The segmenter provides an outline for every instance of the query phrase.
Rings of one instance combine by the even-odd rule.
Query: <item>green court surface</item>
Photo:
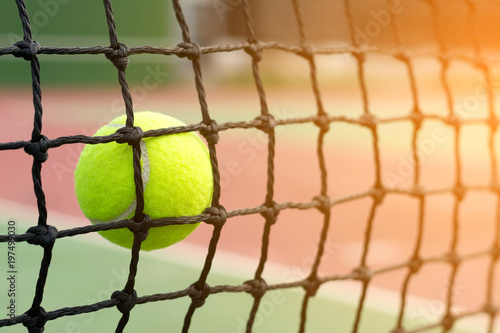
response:
[[[102,1],[41,0],[27,2],[27,8],[30,14],[33,38],[43,46],[82,46],[109,45],[109,38]],[[172,34],[173,12],[167,2],[160,0],[150,1],[148,7],[137,1],[124,0],[113,4],[116,23],[119,27],[120,40],[129,46],[148,45],[164,45]],[[89,85],[96,86],[116,83],[116,70],[103,55],[97,56],[88,56],[54,57],[41,55],[40,60],[43,71],[43,84],[74,85]],[[1,1],[0,6],[0,47],[7,47],[23,39],[15,1]],[[24,60],[12,57],[1,57],[0,62],[0,85],[16,85],[29,84],[31,79]],[[162,71],[169,72],[170,65],[163,58],[143,56],[138,56],[131,62],[127,75],[130,83],[142,83],[147,70],[155,69],[159,66]],[[136,24],[128,24],[134,20]]]
[[[89,304],[108,299],[114,291],[122,288],[126,280],[130,255],[129,251],[112,245],[96,234],[63,238],[56,241],[42,305],[48,312],[61,308]],[[178,291],[186,288],[197,279],[205,256],[205,248],[184,242],[166,249],[154,252],[141,252],[136,288],[139,296]],[[341,284],[334,289],[327,284],[310,303],[306,331],[315,333],[328,332],[350,332],[356,311],[358,293],[348,284]],[[245,332],[245,327],[252,304],[252,297],[245,292],[211,294],[204,306],[196,311],[190,331],[222,333]],[[299,325],[299,316],[303,293],[301,289],[268,291],[262,302],[254,326],[254,332],[297,332]],[[180,332],[190,299],[186,297],[180,299],[136,305],[133,311],[125,332]],[[16,268],[17,316],[29,309],[33,295],[42,253],[41,248],[23,242],[15,245]],[[96,312],[64,317],[49,322],[46,326],[46,331],[55,333],[98,332],[113,332],[120,317],[119,311],[114,307]],[[251,259],[219,251],[208,281],[209,285],[239,285],[251,278],[256,263]],[[389,332],[394,326],[395,314],[391,312],[391,303],[382,291],[376,291],[378,302],[368,301],[363,313],[360,332]],[[35,220],[36,212],[29,208],[1,201],[1,225],[4,230],[11,219],[16,222],[16,233],[24,233],[28,227],[28,220]],[[3,275],[0,285],[0,297],[4,311],[1,317],[6,318],[5,308],[8,304],[7,259],[7,243],[1,245],[0,265]],[[269,263],[266,267],[266,279],[269,284],[284,282],[284,276],[291,276],[292,269]],[[49,223],[63,230],[68,222],[86,224],[85,220],[62,214],[52,213],[49,218]],[[416,324],[422,324],[422,320],[433,319],[432,302],[421,302],[420,312],[413,312],[412,317]],[[25,332],[26,328],[20,325],[0,329],[9,332]],[[472,328],[452,331],[456,333],[475,332]],[[441,332],[437,329],[426,332]]]

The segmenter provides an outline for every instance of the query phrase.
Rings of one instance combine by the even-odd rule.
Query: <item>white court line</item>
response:
[[[183,241],[165,249],[149,252],[141,252],[141,256],[145,256],[191,268],[199,266],[199,258],[205,256],[207,251],[206,247]],[[241,255],[218,249],[216,255],[217,265],[213,265],[212,272],[248,280],[254,275],[256,264],[256,258]],[[344,281],[340,283],[327,283],[321,286],[318,295],[328,300],[345,303],[350,306],[357,306],[360,284],[356,281]],[[398,309],[400,296],[398,292],[377,287],[370,286],[365,303],[365,309],[373,309],[395,317],[394,309]],[[442,300],[430,299],[410,295],[406,314],[416,314],[424,312],[424,316],[432,319],[432,323],[437,322],[443,315],[443,311],[436,311],[436,304]],[[0,199],[0,215],[18,220],[27,221],[31,220],[36,223],[37,212],[35,207]],[[55,225],[58,229],[67,228],[72,228],[89,224],[87,219],[68,214],[50,211],[49,220],[58,221]],[[264,273],[266,280],[276,283],[285,282],[283,278],[285,273],[291,270],[290,266],[268,261],[266,265]],[[486,318],[477,318],[470,318],[465,322],[461,319],[456,325],[462,330],[467,330],[471,332],[486,332]],[[119,247],[107,241],[103,241],[103,238],[96,233],[89,233],[84,237],[80,237],[78,241],[91,242],[94,247],[96,242],[100,246],[111,248],[115,250]],[[497,326],[493,333],[500,333],[500,328]],[[302,293],[302,289],[296,287],[297,292]],[[461,311],[460,307],[454,309]]]

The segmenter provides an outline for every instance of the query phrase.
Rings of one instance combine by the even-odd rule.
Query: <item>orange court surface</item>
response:
[[[346,275],[359,266],[370,208],[373,201],[371,194],[374,180],[373,152],[368,131],[360,126],[332,124],[325,143],[329,194],[332,199],[346,201],[332,207],[331,224],[320,269],[320,275]],[[255,207],[263,204],[266,191],[267,137],[256,129],[221,132],[217,146],[222,190],[221,204],[229,211]],[[320,193],[319,167],[316,152],[317,128],[312,123],[277,127],[275,171],[275,202],[309,202]],[[43,93],[44,119],[43,132],[49,139],[78,134],[92,135],[99,127],[118,115],[112,108],[121,102],[119,89],[63,89],[47,88]],[[376,213],[370,241],[367,263],[371,269],[396,266],[407,261],[414,251],[419,217],[417,203],[412,197],[389,192]],[[288,209],[280,212],[278,221],[272,228],[268,261],[288,268],[282,274],[283,281],[307,277],[314,258],[322,224],[322,215],[316,210]],[[43,165],[42,176],[50,221],[51,213],[63,213],[84,219],[74,193],[73,172],[83,145],[75,144],[49,150],[49,161]],[[464,255],[489,251],[492,242],[497,202],[489,192],[466,193],[460,212],[457,252]],[[422,144],[422,183],[433,189],[451,187],[455,172],[450,151],[452,136],[443,125],[432,123],[425,129]],[[380,125],[382,174],[392,188],[410,188],[414,174],[409,158],[410,125]],[[437,194],[426,199],[421,256],[427,259],[440,256],[449,251],[453,233],[452,217],[454,197],[448,194]],[[223,230],[218,249],[247,258],[258,265],[264,219],[257,215],[230,218]],[[21,151],[4,152],[0,173],[10,175],[0,189],[0,200],[17,203],[33,208],[33,221],[37,220],[30,173],[31,157]],[[251,120],[260,114],[256,92],[250,89],[217,88],[206,90],[211,116],[220,123],[239,120]],[[2,89],[0,93],[0,107],[2,119],[0,130],[2,142],[21,140],[29,136],[32,128],[31,97],[28,91]],[[196,90],[188,87],[157,89],[135,104],[135,110],[152,110],[172,115],[187,123],[197,123]],[[454,293],[455,306],[467,311],[479,308],[485,303],[488,257],[484,255],[467,261],[459,267]],[[409,286],[410,295],[430,301],[424,311],[427,316],[435,316],[444,309],[451,265],[441,262],[425,264]],[[304,117],[315,114],[313,98],[302,90],[271,89],[268,93],[270,111],[279,119]],[[480,185],[489,181],[487,158],[481,154],[487,149],[472,145],[464,147],[469,157],[463,161],[463,176],[468,183]],[[395,310],[407,269],[403,267],[374,277],[370,285],[393,293]],[[183,242],[207,247],[213,228],[203,224]],[[467,134],[485,147],[486,143],[484,128]],[[356,101],[342,107],[346,115],[358,116]],[[500,296],[497,292],[492,296],[498,301]],[[397,98],[391,107],[398,108]],[[353,293],[353,300],[357,298],[358,290]],[[69,224],[58,229],[75,227]]]

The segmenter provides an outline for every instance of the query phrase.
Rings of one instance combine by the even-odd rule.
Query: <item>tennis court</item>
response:
[[[107,300],[113,292],[126,282],[128,273],[128,251],[107,244],[97,237],[87,236],[78,241],[62,240],[54,250],[54,259],[59,263],[51,273],[54,278],[46,286],[48,294],[58,295],[46,298],[46,310],[94,303]],[[203,263],[205,251],[201,244],[183,243],[169,249],[143,254],[141,258],[141,274],[137,278],[136,291],[142,294],[154,294],[160,291],[165,292],[186,289],[185,281],[196,279],[199,272],[198,267]],[[207,311],[201,311],[192,324],[193,331],[214,332],[244,332],[251,299],[246,293],[216,294],[207,301]],[[345,284],[342,288],[329,288],[314,301],[310,324],[307,329],[314,332],[348,331],[354,316],[356,305],[352,301],[352,294],[356,293],[354,285]],[[300,322],[296,312],[302,297],[300,292],[289,290],[271,292],[264,299],[255,323],[255,332],[294,331]],[[157,330],[181,331],[185,309],[190,305],[186,297],[167,302],[160,302],[137,306],[127,329],[131,331]],[[47,330],[55,332],[71,332],[114,331],[119,315],[113,308],[98,312],[61,318],[47,325]],[[252,272],[250,268],[255,259],[225,251],[221,251],[209,281],[210,285],[235,285],[243,283]],[[41,255],[33,248],[19,245],[17,249],[19,295],[17,300],[20,308],[30,307],[32,287],[36,282],[38,271],[36,265]],[[378,291],[370,303],[360,332],[371,332],[375,329],[385,331],[390,330],[394,323],[394,315],[389,304],[384,301],[384,291]],[[284,278],[301,277],[291,265],[270,265],[267,275],[277,282]],[[11,203],[3,203],[2,207],[12,207],[14,216],[18,216],[18,226],[20,231],[27,229],[23,216],[24,207],[17,207]],[[62,214],[55,214],[53,218],[63,225],[69,222],[82,224],[86,221]],[[9,332],[24,332],[26,328],[18,326],[9,328]],[[453,332],[474,332],[473,326],[469,325],[469,330],[456,330]],[[436,315],[430,310],[426,315],[431,318]],[[343,320],[334,320],[332,313]],[[345,287],[353,289],[347,293]],[[414,322],[421,323],[422,317]],[[2,299],[8,298],[4,292]]]

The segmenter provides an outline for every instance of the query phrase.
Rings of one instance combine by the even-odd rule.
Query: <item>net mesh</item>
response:
[[[468,317],[485,314],[489,319],[485,332],[493,332],[499,307],[494,298],[497,263],[500,252],[500,229],[498,203],[491,245],[486,243],[484,251],[462,254],[457,249],[461,222],[460,209],[465,193],[477,191],[492,193],[498,202],[500,198],[495,141],[498,123],[495,107],[492,76],[492,61],[483,54],[477,22],[477,7],[485,3],[500,4],[492,0],[463,0],[458,2],[467,6],[466,26],[473,45],[473,55],[449,49],[442,31],[438,0],[420,0],[430,8],[433,35],[439,46],[438,53],[412,52],[405,47],[403,34],[398,17],[394,17],[389,28],[397,45],[392,49],[363,44],[357,36],[357,28],[352,8],[355,0],[343,0],[351,39],[350,43],[334,47],[314,47],[307,36],[300,0],[291,0],[300,39],[298,45],[260,41],[256,35],[248,0],[241,0],[248,42],[200,46],[193,41],[179,0],[172,1],[178,23],[182,32],[182,43],[172,47],[128,47],[119,42],[110,0],[103,0],[109,31],[110,47],[44,47],[33,40],[28,13],[23,0],[16,0],[25,38],[10,47],[0,48],[0,56],[12,55],[23,58],[31,64],[34,111],[34,125],[31,140],[0,143],[0,150],[22,149],[33,157],[32,175],[39,214],[38,223],[24,234],[14,236],[13,240],[41,246],[44,253],[31,309],[14,318],[0,320],[0,327],[22,324],[31,332],[42,332],[48,320],[115,307],[123,314],[115,330],[120,333],[126,326],[134,305],[191,297],[191,302],[184,319],[183,332],[188,332],[194,314],[211,294],[245,292],[252,295],[253,303],[248,318],[246,330],[251,333],[263,296],[269,291],[287,288],[303,288],[304,294],[300,314],[299,332],[305,332],[310,302],[321,286],[347,280],[358,281],[362,287],[351,332],[359,331],[368,290],[374,277],[392,271],[406,269],[406,275],[400,290],[399,313],[394,323],[394,333],[419,332],[439,327],[444,332],[451,331],[456,322]],[[133,148],[134,177],[136,186],[137,206],[134,218],[123,221],[59,230],[47,223],[47,209],[41,179],[41,170],[50,149],[74,143],[97,144],[113,141],[130,144]],[[50,139],[42,134],[42,105],[38,54],[59,55],[89,54],[106,56],[117,69],[127,117],[126,128],[106,137],[68,136]],[[143,213],[144,203],[140,164],[140,138],[199,130],[208,142],[215,183],[212,206],[199,216],[151,220]],[[118,228],[129,228],[135,235],[131,256],[129,276],[123,290],[116,291],[109,300],[81,306],[68,307],[46,312],[42,306],[44,288],[51,263],[52,250],[56,239]],[[126,76],[128,57],[144,53],[183,57],[191,61],[203,122],[186,126],[143,132],[134,127],[134,110]],[[192,224],[202,222],[213,225],[213,234],[209,244],[205,262],[197,281],[180,291],[149,295],[137,295],[134,286],[143,234],[150,228],[178,224]],[[226,211],[219,201],[221,194],[220,178],[216,149],[220,131],[250,128],[258,129],[267,134],[267,189],[263,204],[256,207]],[[245,50],[252,59],[252,73],[260,101],[261,115],[250,121],[218,123],[211,117],[202,79],[201,57],[205,54]],[[290,124],[314,124],[318,128],[316,151],[322,186],[316,196],[309,202],[274,202],[274,170],[276,141],[275,128]],[[306,278],[279,284],[267,284],[263,276],[270,248],[270,236],[282,210],[316,210],[322,213],[322,227],[313,263]],[[372,187],[363,192],[337,198],[329,197],[325,145],[325,137],[334,123],[358,125],[368,130],[371,137],[376,178]],[[307,62],[317,110],[314,116],[276,119],[269,110],[259,65],[265,50],[277,50],[297,55]],[[265,220],[260,259],[252,279],[240,285],[208,286],[207,281],[224,225],[236,216],[261,214]],[[410,197],[418,202],[418,226],[412,255],[405,261],[375,269],[370,268],[367,262],[376,215],[388,193]],[[371,204],[363,238],[362,254],[356,269],[345,275],[320,275],[319,270],[332,222],[331,216],[332,206],[371,197]],[[411,90],[412,107],[407,116],[382,118],[374,114],[370,107],[366,77],[366,56],[371,53],[391,56],[406,68]],[[321,55],[343,55],[354,56],[363,108],[363,116],[354,118],[330,115],[324,106],[317,75],[316,56]],[[421,164],[418,148],[418,139],[424,120],[436,120],[453,131],[455,179],[453,187],[427,190],[421,186]],[[410,284],[422,267],[437,262],[450,268],[444,315],[435,321],[410,330],[403,326]],[[382,124],[408,122],[412,124],[411,157],[414,170],[411,186],[405,189],[391,187],[383,182],[379,128]],[[486,85],[488,113],[484,119],[464,119],[457,114],[453,101],[448,72],[451,63],[456,60],[464,61],[479,71]],[[489,136],[488,145],[491,173],[489,186],[466,186],[462,180],[461,131],[469,124],[484,126]],[[454,199],[450,245],[446,254],[425,258],[421,249],[425,223],[424,210],[435,194],[451,194]],[[484,275],[485,293],[482,307],[457,313],[453,308],[453,291],[459,269],[465,262],[479,257],[486,258],[489,263]],[[426,55],[439,61],[440,82],[447,101],[447,114],[443,116],[426,113],[419,104],[413,60]],[[397,6],[398,0],[387,0],[387,6]],[[12,240],[8,235],[1,235],[0,242]]]

